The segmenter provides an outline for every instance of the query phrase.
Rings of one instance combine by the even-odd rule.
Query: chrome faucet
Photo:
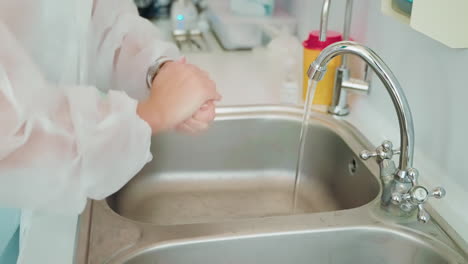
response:
[[[342,57],[342,61],[340,67],[337,68],[335,78],[335,84],[332,102],[329,108],[329,112],[335,115],[342,116],[349,114],[347,102],[347,90],[352,90],[367,93],[369,90],[369,80],[370,76],[368,67],[365,68],[364,80],[355,79],[350,77],[350,71],[347,65],[348,63],[348,57],[345,53]],[[319,41],[326,41],[327,37],[327,33],[329,13],[329,9],[331,0],[324,0],[322,8],[320,27],[320,32]],[[343,40],[347,41],[350,37],[350,31],[352,15],[353,0],[346,0],[345,18],[343,28]]]
[[[310,66],[308,72],[308,76],[310,80],[320,81],[323,77],[326,71],[326,67],[330,60],[339,55],[353,54],[363,59],[370,68],[372,68],[384,85],[391,98],[398,116],[401,143],[400,150],[394,150],[391,141],[384,141],[374,152],[364,151],[360,155],[362,159],[366,160],[372,157],[376,157],[380,167],[380,177],[382,182],[383,190],[381,199],[383,207],[392,212],[396,212],[400,215],[409,215],[417,209],[418,211],[417,217],[419,221],[426,222],[430,219],[429,215],[423,207],[429,197],[441,198],[445,196],[445,190],[439,187],[430,192],[424,187],[418,184],[418,178],[419,174],[417,170],[413,168],[414,142],[414,128],[412,116],[408,102],[398,81],[389,68],[375,52],[368,48],[355,42],[349,41],[342,41],[330,45],[324,49]],[[392,159],[394,154],[400,154],[398,169]],[[396,206],[399,210],[393,210]]]

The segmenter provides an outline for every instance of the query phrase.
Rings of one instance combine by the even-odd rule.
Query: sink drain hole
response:
[[[358,166],[357,162],[355,158],[353,158],[348,164],[348,170],[351,175],[355,175],[357,171]]]

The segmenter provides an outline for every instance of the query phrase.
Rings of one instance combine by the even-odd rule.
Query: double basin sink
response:
[[[152,148],[154,160],[123,188],[106,200],[90,202],[80,219],[78,247],[76,253],[76,263],[179,264],[277,263],[302,264],[388,263],[407,264],[426,264],[467,263],[466,246],[435,212],[431,213],[434,220],[427,224],[418,223],[414,218],[399,218],[386,214],[379,206],[381,186],[378,180],[379,169],[375,161],[361,161],[358,154],[361,150],[373,148],[361,133],[346,122],[325,114],[313,113],[308,123],[309,127],[300,179],[295,191],[295,174],[302,115],[302,109],[282,106],[257,106],[253,107],[221,107],[211,130],[198,135],[164,134],[153,137]]]

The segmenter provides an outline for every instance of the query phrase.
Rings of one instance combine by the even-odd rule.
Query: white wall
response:
[[[465,201],[468,201],[468,107],[468,49],[451,49],[436,41],[381,13],[380,8],[380,0],[355,0],[352,30],[352,35],[357,41],[362,42],[376,51],[394,72],[402,85],[409,101],[414,118],[416,134],[416,149],[414,166],[421,172],[421,181],[431,187],[441,185],[447,188],[447,197],[440,201],[435,201],[431,203],[448,222],[468,241],[468,212],[465,208]],[[399,141],[397,119],[388,95],[378,80],[374,78],[370,96],[353,98],[352,113],[348,120],[364,131],[374,144],[380,144],[383,139],[390,138],[397,146]],[[302,40],[309,29],[318,29],[321,0],[297,0],[296,11],[300,21],[299,34]],[[345,1],[334,0],[332,4],[330,29],[341,30],[343,19]]]

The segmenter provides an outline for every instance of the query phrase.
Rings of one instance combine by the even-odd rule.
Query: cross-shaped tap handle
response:
[[[439,199],[443,198],[446,194],[445,189],[441,187],[437,187],[430,192],[424,187],[418,184],[418,178],[419,174],[417,170],[413,168],[407,170],[407,175],[411,181],[413,186],[408,192],[403,194],[396,192],[392,194],[392,203],[399,205],[402,209],[417,206],[418,210],[418,214],[417,216],[418,220],[425,223],[430,220],[430,216],[424,208],[424,204],[426,203],[429,198],[433,197]]]
[[[399,150],[395,150],[394,151],[392,142],[388,140],[385,140],[381,145],[377,147],[375,151],[371,151],[365,150],[360,153],[360,157],[364,160],[367,160],[373,157],[377,157],[383,160],[384,159],[390,159],[392,158],[394,154],[399,154],[400,152]]]

